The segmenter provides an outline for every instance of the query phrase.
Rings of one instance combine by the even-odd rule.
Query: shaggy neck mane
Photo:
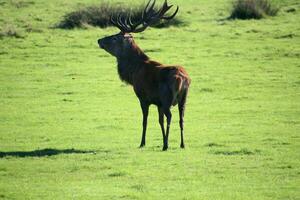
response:
[[[122,56],[118,57],[117,56],[118,68],[118,73],[121,80],[127,83],[132,85],[133,83],[133,78],[134,74],[138,71],[149,58],[135,43],[132,43],[130,49],[126,50]]]

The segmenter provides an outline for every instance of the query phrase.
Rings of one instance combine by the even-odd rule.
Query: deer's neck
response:
[[[124,55],[117,57],[118,67],[118,73],[121,80],[126,82],[127,83],[132,85],[133,83],[133,78],[136,73],[144,66],[145,61],[149,60],[149,58],[137,45],[133,45]]]

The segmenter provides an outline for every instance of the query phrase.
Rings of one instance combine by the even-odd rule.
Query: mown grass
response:
[[[299,65],[300,51],[299,44],[300,28],[298,24],[300,6],[297,0],[273,1],[281,8],[277,16],[261,20],[233,21],[223,21],[230,13],[231,1],[216,0],[199,2],[195,0],[171,1],[180,6],[179,17],[189,22],[187,26],[164,29],[151,28],[143,33],[135,35],[137,43],[151,57],[164,63],[182,64],[190,74],[192,81],[185,118],[186,137],[186,150],[179,149],[180,138],[177,109],[173,108],[173,119],[170,136],[170,150],[162,152],[162,140],[155,107],[151,107],[148,125],[147,143],[144,149],[137,148],[141,138],[141,113],[138,101],[131,88],[118,80],[115,59],[97,47],[97,39],[118,32],[115,28],[100,29],[96,28],[65,30],[52,28],[65,14],[83,5],[82,1],[2,1],[0,8],[1,17],[0,22],[1,28],[11,25],[24,34],[22,38],[4,37],[0,39],[0,199],[214,199],[261,199],[299,199],[299,133],[300,128]],[[92,5],[100,1],[88,0],[83,4]],[[293,7],[296,11],[287,13]],[[36,31],[25,31],[29,28]]]

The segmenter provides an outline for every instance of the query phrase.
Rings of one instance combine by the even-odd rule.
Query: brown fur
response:
[[[170,110],[171,106],[178,104],[180,115],[181,139],[181,147],[184,148],[183,137],[183,119],[184,111],[188,90],[191,80],[184,68],[180,66],[164,65],[158,62],[149,59],[149,58],[136,44],[130,34],[119,33],[119,34],[104,38],[98,41],[99,46],[117,58],[118,66],[118,72],[121,80],[133,86],[135,93],[139,99],[143,112],[143,133],[141,147],[145,145],[145,140],[147,121],[148,111],[149,105],[153,104],[158,107],[159,115],[159,120],[162,130],[164,146],[163,150],[168,149],[168,138],[171,119],[171,114]],[[165,133],[163,122],[163,115],[167,116],[167,132]]]

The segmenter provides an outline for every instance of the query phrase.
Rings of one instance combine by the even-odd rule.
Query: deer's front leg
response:
[[[149,104],[146,103],[140,100],[140,104],[142,109],[143,115],[143,126],[142,137],[140,147],[141,147],[145,146],[146,138],[146,137],[147,121],[149,108]]]

